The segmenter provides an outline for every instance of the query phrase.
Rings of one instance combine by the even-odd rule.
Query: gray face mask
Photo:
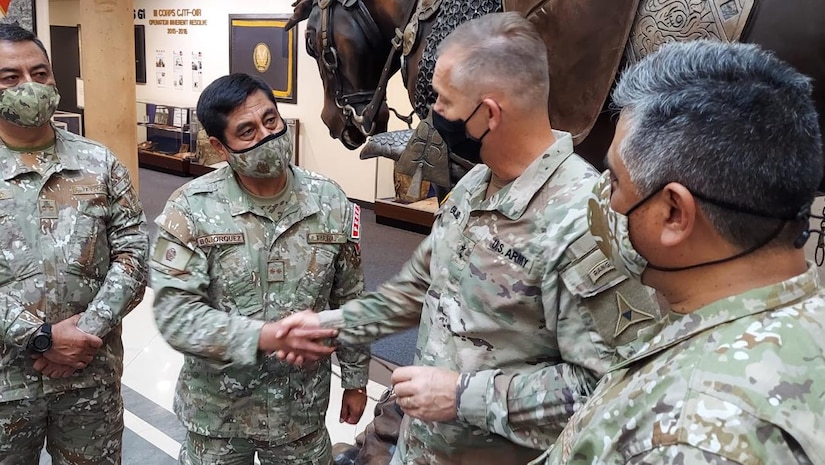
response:
[[[283,175],[288,167],[293,153],[293,141],[286,125],[283,130],[267,137],[254,146],[241,151],[235,151],[229,148],[228,164],[237,174],[254,178],[277,178]]]

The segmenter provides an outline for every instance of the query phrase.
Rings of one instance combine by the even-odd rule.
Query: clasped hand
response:
[[[72,375],[76,370],[85,368],[91,361],[103,342],[99,337],[81,331],[76,326],[82,314],[76,314],[71,317],[52,325],[52,347],[44,353],[31,355],[35,360],[33,368],[44,375],[54,378],[64,378]]]
[[[259,340],[259,348],[268,355],[275,355],[280,359],[295,365],[300,365],[317,361],[329,356],[336,348],[323,342],[328,339],[333,338],[337,335],[337,330],[321,328],[316,314],[309,309],[292,315],[280,321],[267,323],[263,327]]]

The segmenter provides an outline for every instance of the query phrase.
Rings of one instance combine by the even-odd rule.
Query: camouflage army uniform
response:
[[[574,410],[583,403],[602,374],[616,359],[612,344],[629,342],[638,329],[654,320],[656,313],[648,289],[624,279],[610,266],[587,231],[586,202],[597,175],[593,168],[574,153],[570,134],[556,133],[557,141],[518,178],[485,201],[485,194],[492,172],[481,164],[465,175],[437,212],[431,235],[425,239],[399,274],[376,292],[343,306],[341,311],[319,315],[325,326],[343,328],[338,338],[347,343],[361,343],[420,323],[415,365],[443,367],[460,373],[457,422],[433,423],[405,417],[394,463],[484,464],[525,463],[553,442]]]
[[[360,230],[358,206],[350,203],[339,187],[328,179],[292,166],[290,188],[285,192],[283,216],[275,221],[243,191],[229,167],[225,167],[192,181],[173,194],[157,222],[161,229],[151,259],[153,287],[156,291],[155,314],[158,327],[169,344],[186,355],[174,399],[174,410],[190,432],[203,436],[264,441],[276,448],[323,429],[330,391],[330,360],[298,369],[258,351],[259,334],[265,322],[278,320],[307,307],[321,312],[329,305],[334,308],[363,292],[363,276],[359,248]],[[369,352],[362,347],[339,351],[344,389],[364,388],[368,380]]]
[[[586,405],[574,416],[546,459],[546,464],[629,464],[648,465],[669,463],[764,464],[825,464],[825,339],[825,294],[818,284],[815,267],[811,264],[807,272],[789,280],[718,301],[687,315],[672,314],[659,328],[651,327],[638,343],[645,342],[634,357],[610,370]]]
[[[98,454],[106,457],[103,463],[119,462],[122,413],[120,393],[123,353],[121,338],[121,320],[142,298],[146,282],[145,262],[148,248],[148,239],[143,211],[127,171],[109,150],[98,144],[65,131],[56,130],[56,144],[37,153],[21,154],[0,143],[0,314],[2,318],[2,348],[0,352],[0,463],[36,463],[46,429],[46,415],[50,415],[52,428],[58,430],[52,455],[76,454],[74,458]],[[67,378],[54,380],[35,372],[27,343],[43,322],[56,323],[81,312],[78,329],[102,338],[103,345],[86,368]],[[59,410],[58,405],[81,407],[86,414],[97,413],[98,419]],[[99,434],[113,437],[100,441]]]

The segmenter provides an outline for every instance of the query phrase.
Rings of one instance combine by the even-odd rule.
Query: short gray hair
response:
[[[823,173],[823,159],[820,129],[813,101],[810,79],[755,45],[703,41],[669,44],[625,71],[613,92],[613,104],[621,113],[628,131],[618,151],[640,196],[645,196],[671,182],[681,183],[697,195],[727,203],[728,207],[700,200],[700,207],[723,238],[735,246],[747,249],[765,241],[782,224],[775,218],[786,218],[792,222],[772,245],[789,246],[808,222],[800,215],[808,211]],[[731,205],[770,217],[738,212]]]
[[[547,50],[535,27],[526,18],[515,12],[488,14],[461,24],[443,40],[438,49],[438,55],[458,51],[458,59],[452,70],[450,78],[453,85],[478,97],[491,90],[504,91],[523,109],[533,109],[539,103],[546,108],[549,90]]]

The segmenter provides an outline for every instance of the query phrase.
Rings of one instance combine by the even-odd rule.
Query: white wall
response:
[[[135,24],[146,24],[146,38],[147,84],[137,84],[137,100],[174,106],[195,106],[200,92],[191,91],[192,74],[189,68],[192,50],[203,52],[203,86],[229,72],[229,36],[228,15],[233,14],[292,14],[291,0],[234,0],[225,2],[192,0],[134,0],[135,9],[146,9],[146,19],[136,19]],[[358,150],[350,151],[329,136],[329,132],[320,117],[323,101],[323,89],[315,61],[306,54],[303,44],[305,26],[302,22],[298,31],[298,45],[297,105],[278,103],[283,116],[300,119],[300,166],[328,176],[340,184],[350,198],[372,202],[376,197],[389,197],[393,195],[392,164],[384,161],[368,160],[363,161],[358,158]],[[189,19],[205,19],[207,26],[186,26],[187,35],[167,35],[167,26],[149,25],[153,9],[201,9],[202,17]],[[48,11],[50,25],[73,25],[79,24],[79,0],[49,0]],[[410,105],[400,77],[395,76],[388,90],[390,104],[403,112],[409,112]],[[181,91],[172,86],[172,50],[182,50],[184,59],[184,85]],[[168,76],[166,87],[161,89],[154,83],[156,49],[165,50]],[[404,127],[400,122],[391,122],[391,129]]]

